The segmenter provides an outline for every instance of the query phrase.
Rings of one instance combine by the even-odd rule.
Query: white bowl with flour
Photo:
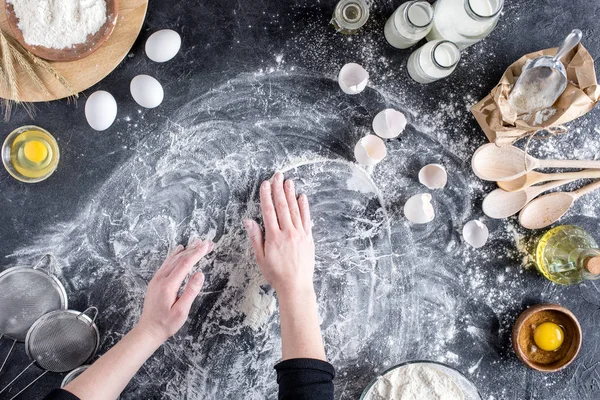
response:
[[[477,389],[464,375],[455,369],[444,364],[432,361],[409,361],[395,366],[383,372],[368,385],[359,400],[481,400],[482,398]]]

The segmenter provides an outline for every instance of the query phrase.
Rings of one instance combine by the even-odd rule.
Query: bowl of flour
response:
[[[432,361],[409,361],[393,367],[383,372],[368,385],[359,400],[481,400],[482,398],[477,389],[464,375],[455,369],[444,364]]]
[[[100,47],[111,36],[117,21],[119,5],[118,0],[5,0],[7,20],[15,39],[24,47],[37,56],[52,61],[73,61],[86,57]]]

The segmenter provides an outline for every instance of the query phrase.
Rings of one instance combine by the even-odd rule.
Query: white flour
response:
[[[395,369],[379,378],[371,390],[367,400],[462,400],[463,396],[462,392],[449,376],[442,372],[434,368],[422,365],[414,364]]]
[[[106,21],[107,15],[106,0],[6,0],[13,6],[15,14],[19,20],[18,25],[23,34],[25,42],[31,45],[42,46],[49,48],[59,49],[68,48],[76,44],[84,43],[89,35],[96,33]]]

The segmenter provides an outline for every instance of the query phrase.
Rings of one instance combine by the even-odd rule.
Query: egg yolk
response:
[[[28,142],[24,146],[23,153],[25,157],[30,161],[34,163],[39,163],[43,161],[47,158],[48,154],[48,150],[46,146],[41,141],[33,140]]]
[[[536,327],[534,331],[534,341],[537,346],[541,349],[547,351],[553,351],[558,349],[562,344],[564,340],[564,332],[562,328],[558,325],[554,323],[550,322],[544,322]]]

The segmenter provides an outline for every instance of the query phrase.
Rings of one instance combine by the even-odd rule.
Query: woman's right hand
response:
[[[214,244],[210,241],[195,240],[185,248],[180,245],[168,256],[153,278],[149,283],[144,302],[143,311],[136,328],[148,334],[161,343],[178,331],[186,321],[193,302],[200,292],[204,282],[204,276],[201,271],[194,273],[190,278],[181,295],[178,296],[182,283],[200,259],[213,250]]]
[[[263,182],[260,189],[261,206],[265,229],[264,237],[260,227],[255,221],[249,220],[243,221],[251,240],[258,264],[266,280],[275,290],[279,296],[293,295],[297,294],[302,295],[314,293],[313,280],[315,261],[315,253],[308,200],[304,194],[297,198],[293,180],[284,181],[283,173],[277,172],[272,180]]]

